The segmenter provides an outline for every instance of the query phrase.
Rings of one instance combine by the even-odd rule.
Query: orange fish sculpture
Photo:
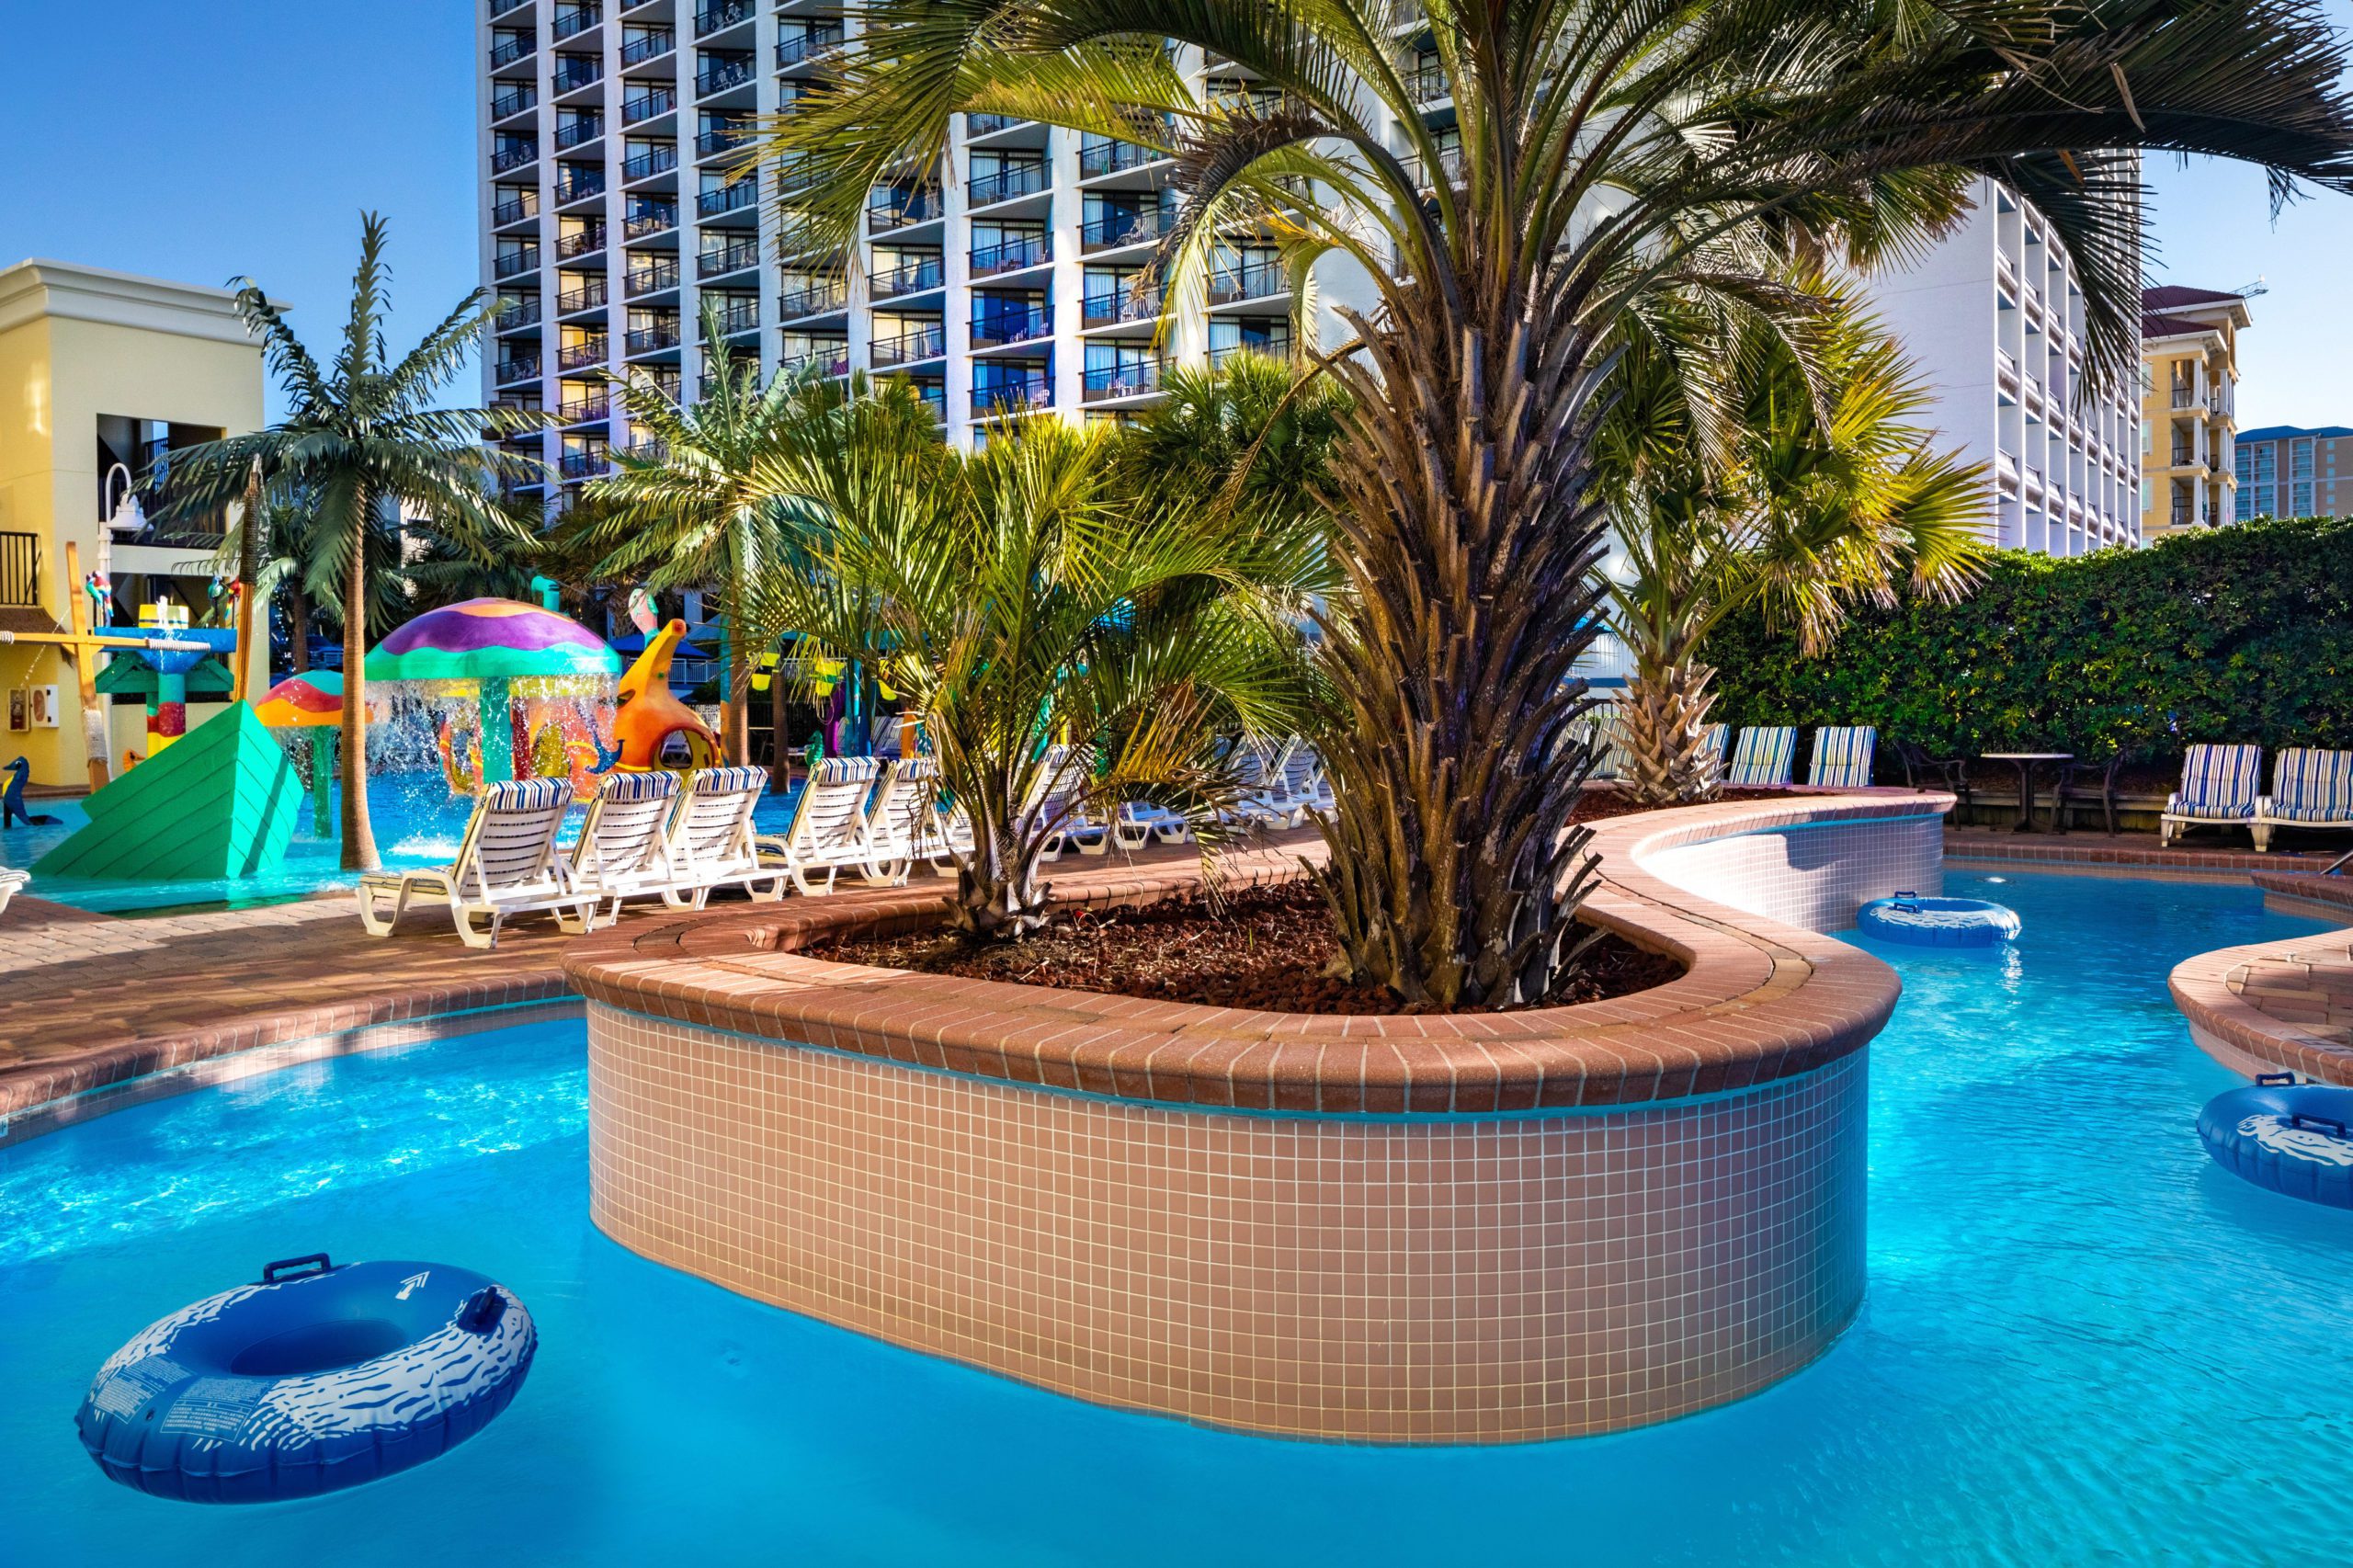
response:
[[[667,680],[676,648],[686,635],[686,623],[673,619],[648,641],[644,650],[620,678],[617,693],[618,710],[612,725],[616,750],[613,770],[634,773],[662,770],[664,750],[673,736],[683,736],[688,750],[688,765],[698,769],[717,765],[722,754],[719,739],[693,712],[672,695]]]

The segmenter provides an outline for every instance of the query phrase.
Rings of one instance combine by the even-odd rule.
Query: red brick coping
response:
[[[2198,1044],[2224,1064],[2247,1074],[2287,1070],[2321,1082],[2353,1085],[2353,932],[2343,931],[2220,949],[2186,960],[2172,971],[2168,986]]]
[[[1901,989],[1892,970],[1839,941],[1706,900],[1647,872],[1643,856],[1678,846],[1786,828],[1948,812],[1950,795],[1872,790],[1612,818],[1596,829],[1605,881],[1586,907],[1590,919],[1690,966],[1683,979],[1623,999],[1506,1015],[1338,1017],[1223,1009],[840,964],[800,956],[796,950],[824,933],[914,928],[938,919],[941,899],[926,892],[854,906],[811,901],[601,934],[574,943],[563,959],[572,984],[595,1003],[686,1023],[977,1076],[1133,1100],[1298,1113],[1491,1113],[1672,1100],[1802,1074],[1863,1048],[1886,1022]],[[1146,902],[1197,882],[1193,869],[1164,865],[1085,889],[1085,903]]]

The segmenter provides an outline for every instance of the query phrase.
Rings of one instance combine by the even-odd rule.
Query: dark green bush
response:
[[[2199,741],[2353,747],[2353,519],[2306,518],[2231,527],[2070,560],[2003,551],[1974,595],[1955,606],[1911,600],[1890,611],[1862,610],[1826,657],[1802,659],[1790,636],[1769,632],[1755,614],[1733,619],[1711,642],[1706,657],[1719,667],[1717,717],[1737,723],[1867,723],[1943,756],[2015,749],[2063,749],[2093,759],[2121,748],[2160,756]]]

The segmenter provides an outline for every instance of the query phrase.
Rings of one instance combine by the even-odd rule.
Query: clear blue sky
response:
[[[298,331],[323,338],[347,296],[360,209],[380,209],[392,220],[396,350],[476,284],[472,0],[250,0],[226,10],[176,0],[119,0],[95,6],[61,0],[16,0],[0,63],[0,140],[9,174],[0,187],[0,265],[38,255],[210,284],[246,273],[295,306]],[[2269,222],[2260,176],[2229,166],[2180,167],[2154,162],[2152,279],[2227,289],[2266,279],[2243,350],[2242,423],[2353,424],[2353,319],[2345,281],[2353,247],[2353,198],[2318,197]],[[2353,0],[2328,0],[2339,27],[2353,27]]]

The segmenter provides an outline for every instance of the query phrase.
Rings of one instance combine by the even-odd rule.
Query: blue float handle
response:
[[[260,1283],[267,1285],[279,1282],[280,1271],[307,1270],[309,1275],[322,1275],[332,1271],[334,1267],[327,1254],[320,1253],[269,1263],[266,1265]]]
[[[2293,1086],[2297,1084],[2296,1074],[2290,1071],[2282,1073],[2258,1074],[2254,1080],[2256,1086],[2275,1086],[2279,1085]]]
[[[2308,1123],[2317,1127],[2333,1130],[2334,1135],[2342,1141],[2353,1135],[2348,1133],[2347,1121],[2341,1119],[2324,1117],[2306,1113],[2290,1111],[2290,1125],[2291,1130],[2302,1127]]]

